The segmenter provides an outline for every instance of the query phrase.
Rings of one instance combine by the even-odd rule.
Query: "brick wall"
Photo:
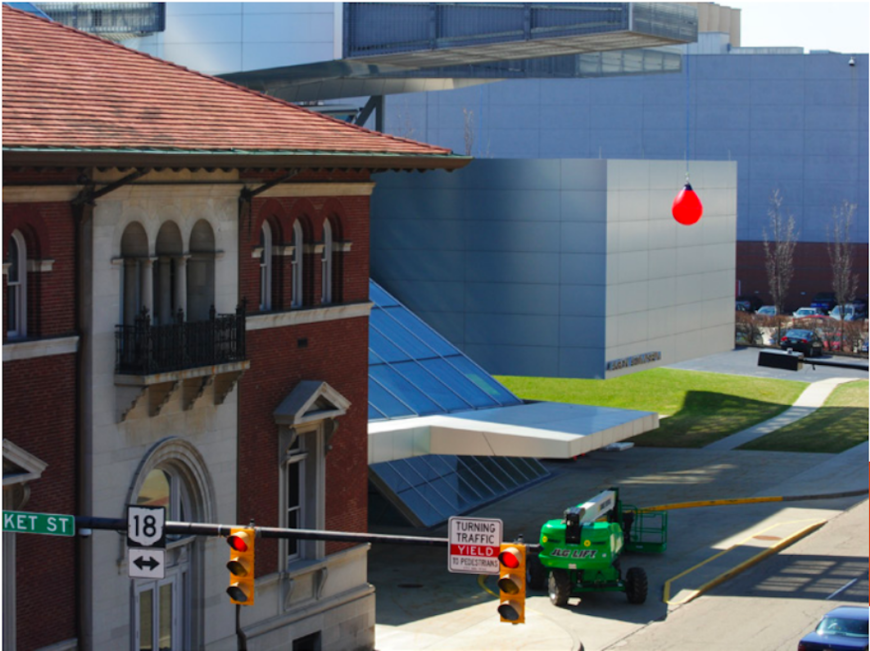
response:
[[[268,220],[273,238],[273,246],[290,245],[292,241],[293,223],[298,219],[302,225],[306,244],[323,243],[323,223],[328,218],[332,223],[334,241],[348,241],[352,243],[351,252],[335,254],[333,265],[333,302],[359,302],[368,300],[369,257],[369,196],[352,196],[337,198],[280,198],[254,199],[249,223],[242,223],[240,249],[240,294],[248,300],[248,313],[258,312],[260,289],[259,259],[253,257],[253,250],[259,246],[262,223]],[[291,266],[289,256],[274,256],[272,262],[273,311],[288,309],[292,298]],[[306,253],[303,262],[304,307],[313,307],[321,304],[321,254]]]
[[[28,272],[27,324],[29,338],[50,337],[71,334],[75,328],[75,308],[73,299],[75,282],[74,258],[75,224],[70,205],[63,202],[34,204],[4,204],[3,235],[3,259],[7,262],[9,241],[14,230],[20,230],[26,242],[28,261],[54,260],[52,271]],[[7,294],[4,276],[4,314],[6,309]],[[8,324],[4,320],[4,342]]]
[[[76,461],[75,355],[61,355],[3,363],[3,436],[48,464],[40,479],[31,482],[31,497],[24,507],[26,511],[76,514]],[[17,633],[18,651],[28,651],[76,636],[76,538],[18,534],[16,545]]]
[[[332,440],[332,449],[326,457],[326,528],[347,531],[365,531],[367,524],[367,430],[368,318],[349,319],[289,327],[249,331],[247,335],[247,349],[251,367],[240,381],[239,510],[236,521],[247,522],[252,518],[261,526],[280,526],[279,501],[278,430],[272,413],[301,380],[325,381],[352,402],[348,412],[338,419],[339,427]],[[278,541],[265,539],[258,542],[258,576],[278,570]],[[332,553],[348,545],[327,544],[327,552]],[[307,347],[298,347],[298,339],[307,339]]]
[[[832,291],[832,270],[826,243],[798,243],[795,248],[794,261],[795,271],[785,305],[787,311],[793,311],[800,307],[809,306],[813,295],[823,291]],[[771,302],[765,266],[764,242],[755,241],[738,241],[736,271],[742,294],[758,294],[767,305]],[[868,291],[868,248],[866,244],[853,244],[854,271],[859,277],[859,296],[866,295]]]

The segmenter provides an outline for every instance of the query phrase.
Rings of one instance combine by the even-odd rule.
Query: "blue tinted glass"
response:
[[[503,405],[521,404],[521,400],[512,394],[481,369],[464,357],[451,357],[449,361],[464,375],[478,387]]]
[[[373,464],[371,467],[377,474],[394,492],[399,493],[406,491],[412,488],[411,484],[393,467],[394,462],[385,462],[383,463]]]
[[[383,311],[379,309],[373,309],[370,316],[370,326],[378,331],[409,356],[416,359],[433,357],[438,356],[432,349],[425,345]]]
[[[415,315],[403,308],[399,307],[396,307],[385,310],[388,315],[394,318],[415,335],[421,339],[431,348],[441,355],[453,355],[460,352],[453,345],[448,342],[429,326]]]
[[[431,481],[436,479],[442,474],[437,471],[422,457],[413,457],[402,460],[402,461],[413,467],[418,474],[426,481]]]
[[[398,302],[389,294],[373,281],[370,280],[369,287],[371,301],[380,306],[389,306],[398,305]]]
[[[386,391],[382,386],[372,379],[372,373],[370,368],[369,387],[369,402],[379,411],[390,418],[414,415],[414,412],[407,406],[403,404],[395,397]]]
[[[419,415],[423,415],[444,412],[438,406],[406,380],[399,375],[391,368],[385,365],[371,366],[369,372],[370,377],[374,379],[412,409]],[[370,395],[371,402],[379,407],[380,403]]]
[[[446,361],[440,358],[420,361],[421,365],[430,371],[457,393],[466,401],[475,408],[500,406],[498,402],[487,394],[448,362],[452,361],[458,357],[451,357]]]
[[[453,411],[470,409],[472,405],[458,396],[434,376],[416,362],[403,362],[394,365],[395,369],[409,380],[426,395],[448,412]]]
[[[419,520],[423,527],[430,527],[445,521],[450,515],[444,515],[421,495],[415,491],[408,491],[400,496],[406,506],[410,509]]]
[[[479,462],[507,488],[511,489],[515,488],[520,482],[520,478],[516,476],[516,473],[511,473],[502,462],[502,459],[497,457],[478,457]]]
[[[379,359],[373,363],[371,353],[369,358],[370,364],[375,363],[403,361],[408,359],[408,356],[400,350],[378,331],[373,328],[369,328],[369,348]]]
[[[386,416],[380,412],[370,404],[368,406],[368,421],[374,421],[386,419]]]

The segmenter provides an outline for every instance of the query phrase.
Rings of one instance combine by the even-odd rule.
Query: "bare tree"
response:
[[[784,314],[784,304],[794,272],[794,252],[797,240],[797,232],[794,217],[783,209],[783,198],[779,189],[775,189],[770,195],[768,211],[770,234],[766,227],[763,232],[764,240],[765,261],[769,290],[778,315]]]
[[[844,200],[841,204],[833,209],[831,222],[827,228],[828,241],[827,247],[832,269],[832,287],[837,303],[841,306],[840,310],[841,318],[839,330],[841,341],[843,337],[843,328],[845,317],[845,304],[855,299],[858,287],[858,274],[853,271],[853,251],[851,246],[850,235],[851,228],[857,208],[856,204]]]
[[[475,136],[475,130],[473,118],[474,116],[474,111],[463,107],[464,123],[464,133],[465,155],[469,157],[472,153]]]

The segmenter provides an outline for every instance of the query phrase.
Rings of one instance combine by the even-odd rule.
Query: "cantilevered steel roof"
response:
[[[77,163],[98,163],[121,158],[153,160],[188,157],[206,163],[217,156],[222,161],[254,160],[263,167],[277,164],[355,166],[374,161],[378,167],[461,167],[470,159],[452,155],[450,150],[367,130],[215,78],[205,75],[3,5],[3,149],[6,163],[47,163],[50,158],[77,156]]]
[[[447,89],[511,78],[592,77],[673,72],[680,70],[680,54],[660,48],[697,41],[698,21],[696,9],[677,3],[360,3],[344,3],[344,57],[338,60],[232,73],[221,76],[231,81],[291,101],[315,101],[367,95],[382,95]]]

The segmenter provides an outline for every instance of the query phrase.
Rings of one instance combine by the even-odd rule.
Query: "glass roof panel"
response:
[[[464,400],[435,376],[418,363],[413,361],[397,363],[393,367],[440,406],[445,411],[450,412],[470,409],[474,406]]]
[[[418,415],[425,415],[445,412],[436,403],[429,399],[426,395],[400,375],[391,367],[387,365],[378,365],[370,367],[369,376],[409,407]],[[378,402],[374,399],[373,404],[378,407]]]

